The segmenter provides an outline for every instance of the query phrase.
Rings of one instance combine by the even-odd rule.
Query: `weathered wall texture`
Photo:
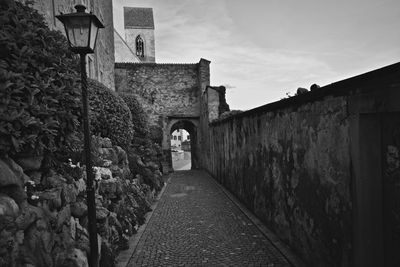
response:
[[[93,12],[104,24],[105,28],[99,30],[95,51],[94,55],[89,55],[92,63],[86,63],[91,65],[92,70],[87,69],[88,75],[92,78],[97,80],[109,88],[113,90],[115,89],[114,82],[114,32],[112,8],[112,1],[108,0],[100,0],[96,1],[92,0],[83,0],[82,2],[87,8],[86,12]],[[36,9],[44,16],[49,28],[60,31],[65,35],[64,27],[61,22],[54,17],[62,12],[63,14],[75,12],[74,6],[77,1],[69,0],[55,0],[51,1],[47,0],[36,0],[33,7]],[[19,1],[24,3],[24,0]]]
[[[199,116],[199,93],[197,69],[197,64],[152,64],[145,63],[141,64],[116,64],[116,87],[118,92],[123,92],[135,94],[148,115],[152,125],[159,125],[162,116],[167,116],[183,114],[187,116]]]
[[[307,259],[316,258],[317,263],[328,259],[340,263],[343,256],[348,256],[351,245],[351,216],[350,179],[350,157],[348,133],[348,125],[345,99],[337,98],[305,105],[298,108],[288,108],[273,112],[267,112],[233,119],[219,125],[210,127],[210,138],[211,150],[208,167],[218,180],[236,194],[243,201],[283,239],[291,245]]]
[[[392,150],[394,140],[389,150],[386,146],[379,147],[380,137],[370,137],[362,141],[371,131],[360,129],[362,114],[376,113],[377,121],[400,109],[399,97],[400,83],[400,65],[398,64],[321,88],[316,91],[263,106],[208,125],[202,125],[203,142],[201,163],[217,180],[231,191],[240,199],[282,239],[288,244],[307,262],[307,266],[353,266],[378,266],[384,259],[375,253],[382,249],[383,228],[394,229],[400,225],[394,218],[386,220],[384,228],[372,223],[375,218],[381,218],[382,206],[368,202],[370,198],[376,201],[381,192],[375,184],[382,184],[384,171],[380,166],[380,161],[385,161],[388,153],[398,159],[398,148]],[[375,170],[373,175],[361,174],[366,165]],[[372,154],[363,149],[377,143],[376,151]],[[399,249],[399,244],[390,239],[386,243]],[[364,186],[369,180],[373,181],[369,187]],[[377,132],[383,132],[380,127],[378,122]],[[371,154],[379,155],[371,160]],[[391,252],[385,249],[386,256]],[[394,231],[386,235],[393,236]],[[396,197],[392,202],[399,201]]]
[[[192,151],[200,152],[195,149],[199,146],[201,136],[198,131],[198,127],[200,118],[200,98],[202,93],[209,84],[209,61],[202,59],[196,64],[166,64],[144,63],[137,64],[131,63],[116,63],[115,68],[115,78],[117,91],[134,94],[142,105],[153,129],[153,133],[159,129],[160,133],[159,139],[161,142],[166,156],[170,158],[170,138],[171,130],[175,124],[185,126],[187,131],[198,138],[192,140]]]

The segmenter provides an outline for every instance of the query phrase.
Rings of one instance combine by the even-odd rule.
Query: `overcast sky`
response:
[[[227,89],[227,100],[232,109],[249,109],[275,101],[285,97],[288,91],[292,96],[298,87],[309,88],[311,84],[316,83],[322,86],[337,81],[400,61],[400,0],[239,0],[113,0],[114,10],[114,26],[124,37],[123,20],[123,6],[142,7],[152,7],[154,13],[155,27],[156,63],[195,63],[204,58],[211,61],[211,86],[225,85]]]

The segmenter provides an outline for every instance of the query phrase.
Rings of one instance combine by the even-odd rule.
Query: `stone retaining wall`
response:
[[[86,197],[86,177],[85,168],[74,162],[60,164],[49,170],[43,171],[42,158],[18,158],[14,160],[8,157],[2,157],[0,161],[0,266],[78,266],[83,267],[88,266],[87,258],[90,252],[87,227],[88,223]],[[115,266],[115,256],[120,250],[128,248],[128,240],[144,222],[144,214],[150,210],[150,203],[157,192],[163,185],[159,166],[152,161],[145,162],[137,155],[130,153],[131,165],[128,161],[128,155],[121,147],[112,145],[110,139],[97,137],[93,141],[93,146],[92,150],[96,184],[96,216],[99,242],[101,251],[100,266],[109,267]],[[150,186],[144,183],[151,178]],[[129,165],[136,170],[131,172]]]

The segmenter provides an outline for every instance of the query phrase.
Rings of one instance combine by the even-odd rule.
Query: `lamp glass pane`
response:
[[[65,24],[71,45],[72,48],[83,47],[88,47],[89,43],[89,35],[90,19],[91,18],[82,16],[83,17],[71,17],[65,20]]]
[[[93,51],[94,50],[96,43],[97,36],[99,28],[97,26],[94,22],[93,18],[91,21],[90,42],[90,47]]]

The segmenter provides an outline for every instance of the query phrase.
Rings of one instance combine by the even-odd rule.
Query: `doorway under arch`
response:
[[[188,133],[190,146],[190,169],[198,169],[198,157],[197,152],[198,154],[197,148],[198,144],[198,130],[197,132],[198,125],[198,121],[193,119],[182,119],[176,118],[170,120],[168,130],[168,135],[169,159],[170,157],[169,163],[172,169],[173,167],[173,163],[172,161],[173,157],[171,153],[173,148],[171,145],[171,135],[173,137],[173,133],[178,130],[186,131]],[[183,150],[182,144],[177,150]],[[185,154],[185,150],[183,153]]]
[[[171,134],[171,151],[172,167],[174,171],[181,170],[191,170],[191,141],[190,134],[184,129],[176,129]]]

